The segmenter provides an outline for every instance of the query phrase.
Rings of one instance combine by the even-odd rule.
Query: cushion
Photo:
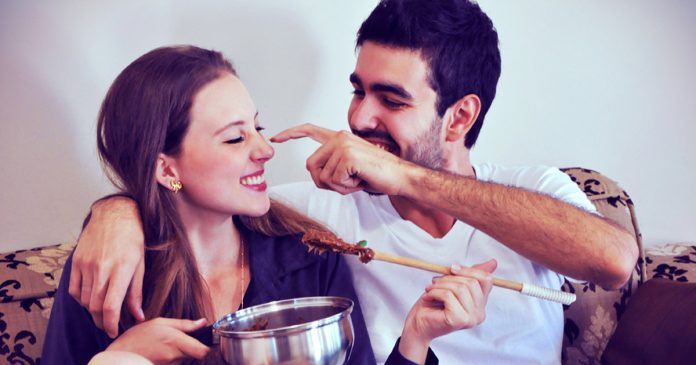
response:
[[[584,364],[597,364],[632,294],[644,279],[643,253],[640,234],[633,211],[633,202],[626,192],[614,181],[598,172],[582,168],[561,168],[581,189],[604,217],[611,219],[623,227],[635,237],[639,248],[640,256],[629,281],[620,290],[605,290],[591,283],[574,283],[567,280],[561,290],[577,294],[577,301],[570,306],[564,306],[565,318],[562,359],[563,364],[569,365]]]
[[[672,243],[646,249],[647,256],[647,278],[660,278],[672,280],[680,282],[696,282],[696,243]]]
[[[696,307],[696,284],[680,282],[667,279],[654,279],[648,281],[637,290],[619,322],[614,335],[610,340],[602,358],[602,362],[609,365],[622,364],[693,364],[696,357],[696,317],[693,312]]]
[[[64,244],[0,254],[0,364],[15,364],[28,365],[39,364],[45,334],[54,294],[57,288],[64,265],[75,244]]]

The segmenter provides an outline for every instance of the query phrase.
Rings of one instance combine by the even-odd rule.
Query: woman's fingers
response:
[[[431,290],[423,295],[423,300],[429,303],[424,312],[424,315],[429,318],[428,320],[434,323],[439,323],[438,327],[442,327],[447,333],[458,329],[472,327],[476,323],[470,317],[466,311],[464,311],[458,300],[452,291],[445,289],[436,288]]]
[[[117,338],[106,350],[113,351],[125,351],[135,353],[157,364],[169,364],[178,363],[187,358],[203,359],[207,355],[210,349],[199,341],[187,334],[206,325],[206,320],[202,318],[198,320],[190,320],[166,318],[157,318],[134,326]]]
[[[207,322],[205,318],[201,318],[197,320],[192,320],[168,318],[158,318],[154,320],[156,324],[170,327],[177,330],[173,332],[176,345],[180,352],[186,357],[201,359],[205,357],[210,349],[199,341],[192,337],[186,334],[201,328],[205,326]]]
[[[186,357],[198,359],[202,359],[205,358],[210,350],[210,348],[206,346],[196,339],[182,332],[176,332],[175,337],[175,341],[177,345],[178,350]]]
[[[153,324],[167,326],[186,333],[199,329],[205,326],[207,322],[205,318],[200,318],[196,320],[169,318],[159,317],[152,320]]]
[[[494,259],[468,268],[456,264],[452,266],[451,270],[453,274],[434,278],[431,285],[426,288],[426,293],[422,298],[430,303],[431,307],[440,311],[440,314],[445,321],[445,325],[452,330],[476,326],[485,320],[485,308],[493,279],[491,273],[497,268],[497,263]]]
[[[440,311],[446,320],[445,325],[454,330],[465,328],[470,328],[481,323],[485,318],[485,300],[478,284],[464,285],[460,283],[448,282],[434,284],[424,296],[424,300],[439,302],[442,307]]]

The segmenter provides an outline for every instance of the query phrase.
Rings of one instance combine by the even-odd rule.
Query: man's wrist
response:
[[[427,177],[430,170],[409,161],[403,160],[401,162],[404,174],[403,182],[395,195],[411,199],[416,198],[422,190],[421,186]]]
[[[82,231],[84,231],[87,226],[93,219],[102,220],[104,215],[108,215],[110,221],[111,220],[122,218],[131,219],[135,218],[140,223],[138,206],[134,200],[129,194],[123,193],[116,193],[101,198],[94,202],[90,208],[90,210],[83,222]]]
[[[92,215],[102,214],[106,212],[135,212],[137,215],[138,208],[136,202],[129,194],[123,193],[114,194],[108,195],[99,199],[92,204],[91,209]]]

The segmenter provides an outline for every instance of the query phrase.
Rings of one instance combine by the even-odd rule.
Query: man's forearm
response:
[[[607,220],[543,194],[493,183],[483,182],[470,178],[415,167],[410,169],[409,176],[401,194],[406,198],[442,211],[484,232],[520,254],[557,272],[572,277],[591,281],[607,288],[619,287],[626,281],[637,259],[637,245],[630,234]]]

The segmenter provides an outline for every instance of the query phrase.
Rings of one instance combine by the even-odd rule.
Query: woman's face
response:
[[[210,214],[226,216],[235,215],[260,216],[268,211],[270,203],[264,176],[264,163],[273,157],[274,151],[259,132],[258,113],[252,100],[242,82],[234,75],[227,73],[206,85],[195,95],[191,111],[189,128],[183,140],[180,154],[174,158],[173,165],[184,188],[180,192],[179,207],[200,217]]]

